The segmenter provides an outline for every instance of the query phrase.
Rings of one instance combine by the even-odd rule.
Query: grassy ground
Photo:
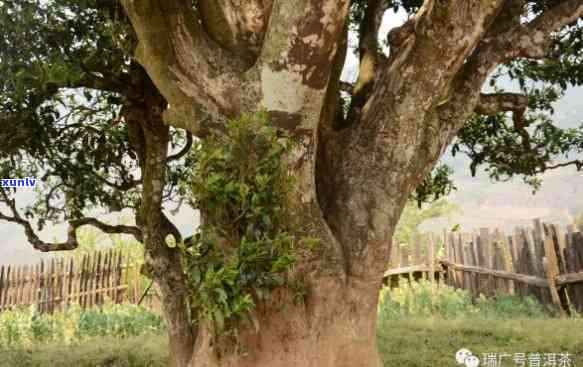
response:
[[[431,366],[456,366],[454,355],[462,348],[468,349],[483,362],[480,366],[485,366],[485,355],[505,356],[500,364],[494,364],[490,366],[521,366],[514,359],[524,353],[527,360],[524,366],[543,367],[548,354],[570,353],[571,363],[562,365],[549,363],[545,366],[583,366],[583,319],[576,315],[570,318],[559,318],[552,312],[530,298],[522,299],[515,297],[503,296],[492,299],[482,298],[473,301],[469,293],[445,287],[437,289],[425,281],[411,286],[406,283],[398,289],[390,292],[385,288],[381,293],[381,301],[379,305],[378,345],[385,367],[394,366],[412,367]],[[543,361],[540,365],[536,364],[537,354]],[[529,355],[534,361],[528,361]]]
[[[167,341],[163,335],[165,328],[163,320],[158,316],[144,308],[130,305],[107,305],[102,312],[92,310],[84,312],[78,308],[71,308],[66,312],[53,315],[39,315],[32,309],[25,309],[0,313],[0,367],[150,367],[165,366],[167,361]]]
[[[558,318],[533,300],[523,300],[511,297],[503,297],[473,301],[467,293],[441,287],[438,291],[425,282],[411,287],[406,285],[395,291],[382,290],[379,309],[378,345],[385,367],[446,366],[456,366],[454,355],[460,348],[467,348],[481,359],[485,353],[508,354],[501,364],[489,366],[521,366],[513,361],[515,353],[525,353],[526,357],[554,353],[570,353],[572,361],[570,365],[553,365],[557,367],[583,366],[583,319],[576,317],[565,319]],[[167,341],[164,335],[151,332],[152,319],[141,312],[131,311],[139,318],[139,322],[129,323],[126,317],[116,317],[128,325],[133,325],[133,331],[117,337],[107,336],[106,328],[98,327],[102,322],[94,314],[90,319],[95,321],[88,326],[86,321],[83,333],[93,335],[65,342],[50,341],[8,346],[2,343],[2,333],[6,331],[0,318],[0,367],[43,367],[47,366],[72,367],[163,367],[167,361]],[[526,362],[524,366],[545,367],[544,358],[540,365]],[[111,326],[119,332],[120,326]]]
[[[139,367],[166,367],[168,358],[166,338],[158,334],[145,334],[126,338],[102,337],[94,337],[78,345],[69,345],[65,346],[58,344],[39,345],[31,347],[22,347],[0,350],[0,367]]]
[[[514,353],[556,353],[564,351],[574,354],[572,366],[583,366],[583,322],[579,320],[527,319],[502,320],[457,318],[451,320],[420,318],[387,322],[379,332],[379,348],[385,367],[394,366],[412,367],[417,366],[454,366],[454,353],[462,347],[468,348],[477,356],[482,357],[482,353],[508,353],[514,357]],[[9,350],[0,350],[0,367],[46,367],[50,366],[71,367],[164,367],[167,361],[167,341],[164,336],[148,334],[121,339],[103,337],[93,338],[79,345],[62,346],[53,344],[28,348],[17,348]],[[505,359],[502,366],[517,366],[511,359]]]
[[[502,320],[467,318],[444,319],[414,318],[410,319],[386,322],[378,334],[378,345],[385,367],[394,366],[410,367],[443,366],[455,366],[455,352],[464,347],[472,351],[474,355],[483,360],[485,354],[493,353],[499,356],[506,352],[509,356],[502,359],[502,366],[517,366],[513,359],[517,353],[533,354],[540,353],[543,358],[545,353],[556,353],[567,352],[571,354],[572,366],[583,366],[583,320],[531,319],[508,319]]]

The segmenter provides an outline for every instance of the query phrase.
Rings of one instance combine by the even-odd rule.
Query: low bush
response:
[[[523,317],[538,318],[556,316],[553,312],[542,305],[533,297],[522,298],[515,296],[504,295],[488,298],[482,295],[478,299],[474,299],[469,291],[457,289],[443,285],[435,285],[426,280],[410,283],[404,279],[401,283],[399,288],[391,289],[386,287],[381,290],[379,305],[379,322],[415,317],[436,317],[445,319],[464,316],[486,318],[510,318]]]
[[[52,315],[45,314],[41,315],[32,307],[24,309],[11,310],[0,313],[0,346],[4,348],[54,343],[65,345],[77,344],[97,336],[107,336],[117,338],[124,338],[153,332],[158,333],[165,330],[165,325],[162,318],[143,307],[131,305],[120,305],[108,304],[100,310],[96,309],[83,311],[78,306],[74,306],[63,312]]]

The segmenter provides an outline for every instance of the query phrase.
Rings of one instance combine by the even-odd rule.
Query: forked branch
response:
[[[5,214],[0,211],[0,219],[9,222],[17,224],[23,227],[28,241],[37,250],[44,252],[48,252],[69,251],[78,248],[79,244],[77,238],[77,229],[83,226],[90,225],[108,234],[128,234],[134,236],[138,241],[142,241],[142,234],[138,227],[121,225],[110,225],[102,222],[95,218],[88,217],[69,221],[66,241],[58,243],[53,243],[42,241],[33,228],[32,224],[21,216],[16,206],[15,200],[9,197],[4,188],[0,188],[0,202],[5,204],[8,208],[11,214]]]
[[[482,115],[491,116],[495,115],[501,112],[513,112],[514,119],[515,121],[524,119],[524,114],[528,106],[528,98],[526,95],[515,93],[495,93],[491,94],[481,94],[475,112]]]

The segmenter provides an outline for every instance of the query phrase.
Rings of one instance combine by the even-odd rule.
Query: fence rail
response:
[[[0,312],[17,307],[35,305],[41,313],[51,313],[65,309],[73,304],[78,304],[83,308],[100,307],[108,300],[117,304],[126,302],[137,303],[145,288],[145,280],[139,272],[139,264],[133,264],[128,257],[123,255],[120,251],[108,250],[85,254],[81,258],[53,259],[33,265],[24,265],[20,266],[8,265],[0,266]],[[156,302],[154,293],[145,300],[151,304]]]
[[[403,276],[416,280],[423,277],[431,281],[469,290],[475,295],[483,294],[491,296],[503,293],[524,296],[533,295],[543,303],[552,305],[566,313],[572,309],[583,313],[583,234],[570,225],[564,233],[560,227],[535,220],[532,228],[516,228],[512,234],[508,235],[499,230],[483,228],[473,233],[451,232],[438,236],[431,234],[420,236],[412,244],[393,246],[390,269],[385,273],[385,282],[395,287]],[[139,264],[134,264],[119,251],[109,250],[84,255],[77,259],[53,259],[33,265],[16,266],[10,265],[0,266],[0,312],[18,306],[36,305],[40,312],[49,313],[62,310],[73,304],[78,304],[84,308],[103,305],[108,299],[115,303],[138,303],[149,282],[139,274]],[[158,307],[159,299],[154,291],[149,293],[145,303]]]
[[[583,313],[583,234],[570,225],[565,232],[558,226],[535,220],[532,228],[517,228],[509,235],[497,229],[482,228],[474,233],[445,232],[442,236],[428,235],[420,236],[413,244],[394,246],[392,256],[391,267],[385,274],[385,281],[392,286],[398,284],[398,277],[406,276],[410,279],[426,278],[470,291],[475,295],[483,294],[491,296],[499,294],[509,294],[521,296],[534,296],[542,302],[554,306],[564,314],[574,310]]]

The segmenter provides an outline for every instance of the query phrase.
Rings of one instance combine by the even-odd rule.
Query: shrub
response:
[[[410,283],[404,280],[399,288],[391,289],[387,287],[381,289],[379,305],[379,324],[389,320],[394,320],[412,317],[424,317],[451,318],[463,316],[469,316],[485,318],[546,317],[553,315],[533,297],[520,298],[516,296],[504,295],[488,298],[482,295],[477,299],[473,298],[469,291],[456,289],[443,285],[437,286],[426,280],[421,281]]]
[[[0,313],[0,347],[30,346],[40,344],[57,343],[66,345],[78,343],[97,336],[109,336],[121,338],[152,332],[162,332],[165,328],[164,322],[160,317],[143,307],[131,305],[116,305],[108,304],[101,310],[91,310],[83,311],[77,306],[72,307],[64,312],[51,315],[45,314],[41,315],[32,307],[16,310],[11,310]]]
[[[294,183],[285,163],[285,157],[293,147],[293,141],[269,124],[266,113],[259,113],[231,121],[222,135],[215,135],[199,143],[193,151],[193,162],[187,184],[184,188],[192,199],[192,205],[201,211],[204,220],[195,236],[192,244],[180,245],[184,253],[185,269],[191,292],[190,305],[198,314],[193,318],[196,322],[211,321],[221,331],[227,322],[247,319],[258,298],[266,298],[274,288],[285,285],[288,272],[295,262],[295,248],[302,243],[310,243],[295,224],[289,199]]]

